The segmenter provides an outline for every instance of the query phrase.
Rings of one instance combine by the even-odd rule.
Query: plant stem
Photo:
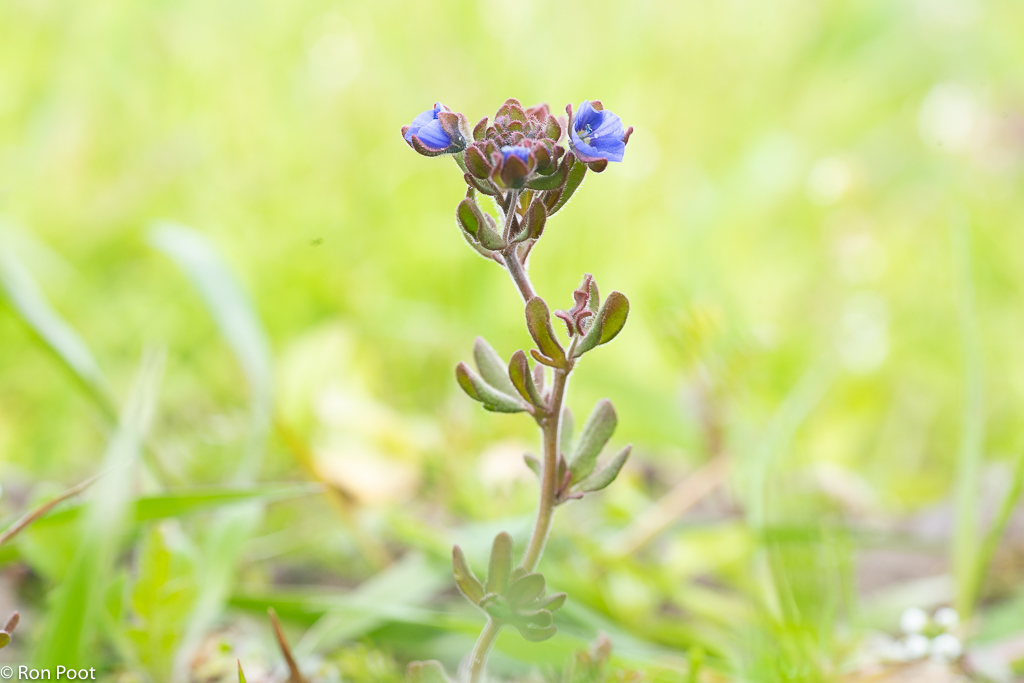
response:
[[[524,301],[528,301],[536,295],[528,276],[525,271],[516,254],[516,246],[512,245],[503,252],[503,257],[507,268],[514,282],[517,286]]]
[[[504,219],[504,223],[502,236],[506,243],[512,238],[511,230],[516,214],[520,191],[512,189],[506,197],[508,201],[508,208],[505,212]]]
[[[568,377],[574,365],[570,359],[565,368],[554,368],[554,376],[546,413],[541,422],[544,459],[541,491],[536,522],[521,566],[528,572],[532,572],[538,564],[550,532],[556,500],[557,480],[557,467],[562,417],[562,408]],[[489,618],[471,653],[470,683],[479,683],[485,670],[489,653],[502,627],[500,623]],[[513,243],[502,253],[508,270],[524,301],[528,301],[536,295],[528,276],[516,253],[517,246]],[[505,218],[505,231],[507,235],[513,219],[519,192],[512,192]],[[571,359],[576,340],[570,346],[567,356]]]
[[[556,368],[548,406],[548,414],[544,419],[542,427],[544,459],[542,474],[542,483],[536,523],[521,565],[527,572],[531,572],[536,568],[545,547],[553,520],[557,482],[557,463],[559,447],[562,407],[568,376],[571,369]]]
[[[471,658],[470,683],[479,683],[485,670],[488,655],[500,631],[501,627],[492,619],[489,618],[477,641],[472,652]]]

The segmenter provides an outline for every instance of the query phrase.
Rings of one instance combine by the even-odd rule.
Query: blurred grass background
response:
[[[410,657],[440,657],[453,669],[481,620],[453,596],[444,558],[456,540],[480,563],[493,533],[507,527],[522,543],[533,513],[534,484],[519,458],[536,440],[528,420],[479,413],[456,389],[451,371],[480,333],[505,356],[527,344],[518,296],[500,269],[467,251],[452,218],[463,184],[451,160],[420,158],[403,145],[397,129],[437,100],[477,121],[510,96],[554,107],[598,98],[636,129],[624,163],[593,176],[550,226],[530,262],[536,288],[556,307],[567,306],[583,272],[631,297],[633,316],[617,343],[593,354],[574,377],[569,401],[580,420],[599,397],[613,398],[621,416],[616,441],[637,447],[625,479],[601,495],[561,510],[542,570],[577,606],[552,642],[529,648],[512,633],[499,643],[498,671],[520,676],[518,660],[555,666],[603,630],[628,668],[683,681],[699,647],[711,674],[735,680],[832,680],[854,668],[866,629],[895,630],[900,608],[953,602],[968,615],[980,536],[1009,486],[1021,443],[1023,241],[1020,207],[1024,121],[1020,3],[967,0],[683,3],[412,2],[113,2],[73,5],[45,0],[11,0],[0,5],[0,249],[32,277],[108,377],[114,407],[155,372],[142,349],[164,348],[166,359],[131,496],[238,483],[238,463],[265,449],[260,482],[326,481],[345,495],[259,497],[269,507],[243,520],[238,552],[219,555],[215,521],[254,507],[194,510],[126,523],[95,589],[106,596],[75,647],[100,639],[88,662],[126,680],[228,680],[237,655],[276,661],[262,610],[273,603],[310,657],[354,680],[388,680]],[[0,309],[0,508],[6,518],[102,470],[111,424],[10,306]],[[6,552],[0,606],[23,611],[17,662],[43,650],[81,529],[53,524],[28,531]],[[154,248],[153,225],[166,220],[194,228],[221,259],[217,277],[238,279],[239,308],[253,307],[252,335],[239,341],[171,248]],[[1021,636],[1024,526],[1011,519],[982,590],[982,616],[969,627],[979,643]],[[716,453],[733,460],[730,482],[640,545],[635,520]],[[304,629],[337,603],[337,620],[310,636]]]

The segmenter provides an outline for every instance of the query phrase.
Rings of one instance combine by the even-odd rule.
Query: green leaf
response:
[[[563,207],[569,200],[581,184],[583,180],[587,170],[586,164],[578,162],[573,154],[566,154],[567,164],[570,166],[567,175],[564,187],[558,200],[548,215],[553,215]]]
[[[518,626],[519,633],[527,640],[531,642],[541,642],[549,639],[557,633],[557,627],[553,625],[541,628],[530,625]]]
[[[127,519],[135,467],[154,412],[164,363],[164,353],[148,352],[144,357],[115,432],[110,440],[102,465],[104,476],[97,481],[85,515],[80,523],[79,544],[63,582],[54,589],[51,605],[33,661],[41,666],[77,666],[88,663],[101,615],[103,590],[111,580]]]
[[[0,289],[4,300],[12,310],[81,386],[106,416],[112,419],[117,415],[116,403],[107,380],[88,347],[71,326],[52,308],[30,272],[16,256],[13,249],[6,243],[9,239],[0,234]]]
[[[528,189],[542,191],[552,190],[561,186],[566,181],[568,174],[568,169],[564,164],[559,166],[557,171],[549,175],[536,175],[525,184]]]
[[[531,335],[538,347],[540,353],[558,363],[564,362],[565,357],[563,349],[556,339],[554,330],[551,323],[550,313],[547,305],[543,299],[535,296],[526,303],[525,311],[527,326]]]
[[[513,556],[513,538],[506,532],[501,532],[495,538],[493,543],[485,589],[487,593],[495,593],[502,596],[508,588],[512,570]]]
[[[628,459],[631,452],[631,446],[626,446],[609,464],[597,472],[580,481],[572,490],[586,493],[597,491],[605,488],[615,480]]]
[[[538,608],[548,610],[552,612],[561,608],[565,603],[567,599],[567,594],[564,592],[558,592],[540,599],[537,603]]]
[[[436,562],[429,562],[419,553],[409,553],[404,557],[370,578],[352,591],[342,594],[337,593],[309,595],[308,591],[302,591],[303,598],[296,603],[294,618],[302,618],[326,610],[293,648],[296,658],[301,661],[317,651],[326,652],[346,641],[356,641],[396,618],[401,619],[416,615],[418,620],[434,619],[433,613],[422,614],[424,607],[451,585],[451,570]],[[262,610],[273,604],[282,604],[280,590],[259,601],[251,600],[247,606]]]
[[[526,400],[538,408],[544,409],[545,403],[536,384],[533,376],[530,370],[528,361],[525,354],[522,350],[517,350],[511,357],[508,368],[508,376],[516,391]]]
[[[549,626],[553,623],[553,616],[550,611],[543,609],[535,609],[531,611],[518,612],[513,621],[517,627],[528,625],[537,628],[545,628]]]
[[[629,312],[628,298],[614,290],[602,305],[582,340],[578,343],[573,353],[575,359],[597,346],[609,342],[617,336],[624,326]]]
[[[453,569],[456,582],[459,589],[466,598],[474,604],[479,604],[485,593],[483,586],[473,573],[468,564],[464,554],[460,546],[455,545],[452,552],[453,562]]]
[[[513,397],[517,394],[517,390],[509,376],[506,365],[494,348],[489,345],[483,338],[478,336],[474,343],[473,349],[474,359],[481,376],[488,384],[502,392]]]
[[[600,317],[602,321],[602,330],[598,345],[606,344],[616,337],[625,325],[629,310],[628,300],[621,292],[613,291],[600,309]]]
[[[241,665],[240,660],[237,660],[238,676],[239,683],[246,683],[246,679]]]
[[[543,594],[546,585],[543,575],[536,573],[532,573],[522,576],[511,583],[506,594],[506,598],[510,605],[514,607],[520,607],[530,604]]]
[[[461,388],[473,399],[483,404],[486,409],[496,412],[509,413],[525,412],[526,407],[521,401],[498,390],[487,383],[464,363],[459,363],[456,369],[456,378]]]
[[[596,405],[583,427],[578,442],[569,459],[569,466],[572,474],[571,483],[578,482],[592,473],[595,468],[598,455],[612,435],[617,425],[617,416],[611,401],[602,398]]]
[[[562,412],[562,419],[560,429],[560,440],[559,447],[561,452],[567,455],[572,452],[572,446],[574,427],[574,414],[568,406],[564,406]]]
[[[309,495],[323,492],[325,488],[320,484],[299,483],[295,484],[266,484],[237,487],[199,487],[175,490],[159,494],[138,497],[131,501],[131,512],[129,518],[135,524],[157,519],[181,517],[213,509],[253,502],[270,502]],[[76,504],[42,518],[33,524],[30,531],[35,532],[72,523],[79,519],[88,504]]]
[[[474,199],[465,198],[458,204],[456,212],[457,221],[464,232],[476,238],[478,237],[479,231],[484,222],[483,213]]]
[[[524,462],[531,471],[539,477],[542,477],[542,463],[534,456],[530,454],[524,454]]]
[[[546,210],[540,197],[535,197],[531,202],[524,217],[522,229],[516,241],[522,241],[528,239],[538,239],[542,235],[547,216]]]
[[[136,547],[133,564],[134,583],[126,594],[132,607],[132,618],[129,623],[119,623],[121,610],[112,611],[112,619],[117,627],[132,644],[133,651],[155,679],[172,668],[174,654],[179,644],[196,595],[197,550],[189,537],[182,533],[177,525],[155,524],[148,527]]]
[[[483,213],[484,222],[481,224],[481,228],[477,236],[483,246],[492,250],[499,250],[504,249],[506,245],[495,220],[490,214]]]
[[[407,683],[451,683],[441,663],[435,660],[429,660],[427,661],[418,661],[410,662],[406,670],[406,679]]]

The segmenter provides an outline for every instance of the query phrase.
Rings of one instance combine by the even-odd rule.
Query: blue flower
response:
[[[604,110],[600,102],[583,101],[572,121],[570,132],[570,138],[574,152],[579,159],[586,163],[600,162],[602,160],[619,162],[623,159],[626,141],[629,135],[624,129],[620,118],[612,112]]]
[[[530,149],[523,146],[504,146],[500,148],[505,161],[507,161],[511,155],[512,156],[516,157],[525,163],[529,162]]]
[[[444,130],[438,117],[439,113],[451,111],[440,103],[436,103],[434,107],[423,112],[416,116],[409,126],[403,128],[403,136],[406,142],[413,146],[413,136],[418,137],[423,146],[431,150],[443,150],[449,148],[452,144],[452,140],[449,134]]]

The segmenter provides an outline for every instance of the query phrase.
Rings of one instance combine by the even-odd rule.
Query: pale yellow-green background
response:
[[[588,179],[570,204],[551,221],[529,264],[536,286],[554,307],[567,306],[584,271],[629,296],[633,310],[623,336],[582,363],[569,395],[578,416],[605,395],[620,409],[616,443],[634,442],[636,459],[618,493],[608,492],[608,534],[706,457],[693,396],[709,381],[721,403],[741,501],[749,468],[787,397],[806,389],[808,414],[771,464],[772,481],[841,481],[878,515],[893,515],[948,499],[961,437],[965,367],[957,313],[956,256],[972,260],[983,370],[984,453],[996,467],[1020,444],[1024,362],[1022,170],[1024,147],[1023,7],[1017,2],[933,1],[514,2],[114,1],[93,3],[11,0],[0,5],[0,211],[8,247],[31,269],[55,307],[86,340],[122,396],[144,345],[166,344],[169,358],[156,429],[178,482],[219,481],[241,447],[246,396],[244,381],[195,292],[146,236],[154,220],[174,220],[209,235],[250,294],[278,357],[279,411],[294,418],[310,439],[349,439],[323,433],[334,408],[323,408],[322,382],[295,379],[303,364],[337,378],[346,399],[388,414],[386,432],[355,439],[373,457],[407,464],[418,483],[401,503],[436,510],[436,525],[532,514],[530,483],[488,495],[477,490],[478,454],[493,441],[529,446],[534,434],[527,420],[477,412],[457,390],[451,369],[481,333],[505,356],[527,344],[518,297],[500,269],[465,248],[452,216],[464,186],[452,160],[420,158],[402,142],[398,129],[437,100],[477,121],[509,97],[553,107],[597,98],[635,129],[624,162]],[[19,503],[95,473],[105,437],[89,404],[7,309],[0,309],[0,472],[5,516],[20,510]],[[272,439],[265,478],[303,478],[279,441]],[[612,589],[595,607],[626,623],[643,622]],[[971,256],[951,237],[970,232]],[[671,593],[664,585],[646,586],[644,595]]]

